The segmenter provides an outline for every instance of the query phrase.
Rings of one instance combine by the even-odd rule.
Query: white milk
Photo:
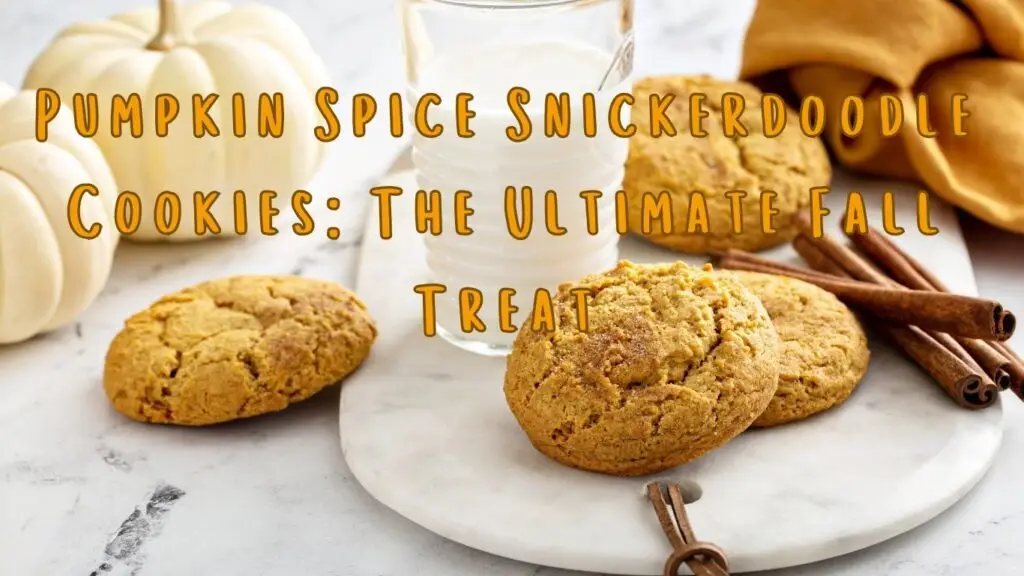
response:
[[[437,301],[438,331],[472,349],[502,354],[516,337],[499,330],[498,297],[500,288],[515,288],[513,321],[518,328],[531,311],[536,290],[543,287],[553,294],[559,284],[614,267],[619,255],[614,216],[614,195],[621,185],[629,141],[613,134],[608,127],[609,104],[616,94],[630,91],[628,80],[596,92],[612,61],[612,55],[584,45],[553,41],[528,44],[494,44],[440,57],[423,72],[412,98],[428,92],[440,94],[444,103],[430,108],[429,122],[442,124],[446,131],[438,138],[414,137],[414,160],[420,189],[441,191],[444,220],[442,235],[425,235],[428,262],[435,281],[449,288]],[[533,230],[526,240],[517,240],[508,232],[505,216],[505,188],[529,186],[533,189]],[[568,138],[548,137],[544,134],[544,101],[547,93],[570,94],[572,127]],[[506,128],[518,125],[506,99],[512,87],[528,88],[532,97],[525,107],[534,127],[532,136],[516,144],[506,136]],[[478,316],[486,325],[486,332],[463,333],[458,310],[458,293],[462,287],[473,287],[483,292],[483,306]],[[469,108],[477,115],[468,122],[476,136],[461,139],[456,133],[455,96],[462,91],[474,95]],[[474,233],[466,237],[455,234],[454,197],[458,190],[471,191],[469,226]],[[586,227],[586,204],[579,194],[586,190],[601,190],[599,232],[591,236]],[[562,236],[552,236],[545,227],[545,194],[549,189],[557,192],[558,223],[568,231]],[[583,131],[583,96],[586,92],[596,95],[597,135],[588,138]],[[623,124],[629,119],[629,106],[622,107]],[[517,190],[517,208],[522,212]]]

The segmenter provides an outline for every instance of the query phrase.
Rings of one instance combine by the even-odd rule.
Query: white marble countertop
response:
[[[410,523],[376,502],[354,481],[342,458],[337,435],[338,389],[329,390],[282,413],[203,430],[137,425],[112,412],[101,389],[103,352],[125,317],[165,293],[212,277],[236,273],[291,273],[325,278],[352,286],[364,194],[358,185],[389,164],[397,142],[339,140],[320,186],[345,189],[341,240],[284,238],[251,239],[182,246],[121,245],[107,290],[75,325],[18,346],[0,349],[0,575],[89,575],[107,561],[113,574],[176,575],[180,574],[389,576],[410,573],[443,576],[569,576],[563,572],[499,559],[446,541]],[[1006,430],[999,460],[974,492],[934,521],[882,545],[829,562],[777,572],[804,576],[891,575],[895,576],[1012,574],[1024,563],[1018,535],[1024,531],[1024,491],[1018,490],[1024,469],[1024,406],[1007,395]],[[329,65],[339,90],[390,90],[400,85],[396,27],[391,2],[376,0],[276,0],[304,29]],[[39,1],[3,4],[0,25],[0,81],[18,84],[30,61],[56,31],[72,21],[101,16],[141,5],[130,0]],[[1019,265],[1024,238],[1001,233],[967,218],[965,225],[980,291],[1013,309],[1024,310],[1024,272]],[[108,544],[138,505],[153,531],[142,550],[108,548]],[[159,485],[170,485],[185,493],[163,517],[158,505],[146,510],[146,501]],[[671,38],[669,17],[651,38]]]

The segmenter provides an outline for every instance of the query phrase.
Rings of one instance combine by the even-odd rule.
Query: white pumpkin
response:
[[[0,344],[18,342],[70,322],[94,300],[107,281],[118,238],[113,219],[117,190],[112,174],[96,143],[77,135],[69,110],[63,108],[50,125],[47,141],[37,142],[35,131],[36,94],[29,91],[18,92],[0,83]],[[78,186],[86,183],[95,185],[100,196],[84,195],[76,210],[85,229],[97,223],[103,227],[99,237],[87,240],[74,232],[69,219],[69,201]]]
[[[32,65],[25,82],[27,89],[52,88],[69,107],[74,93],[96,93],[99,100],[99,130],[94,137],[105,154],[121,189],[137,193],[142,201],[142,218],[138,230],[129,237],[142,240],[195,240],[193,193],[218,191],[221,195],[211,210],[225,235],[234,234],[232,196],[236,190],[246,191],[250,230],[259,230],[259,222],[252,219],[262,190],[275,190],[284,203],[293,192],[309,183],[319,166],[325,146],[313,135],[319,116],[315,102],[315,91],[329,83],[326,68],[298,26],[283,13],[264,5],[254,4],[237,7],[221,2],[195,2],[179,7],[175,0],[159,0],[159,9],[153,7],[116,15],[106,20],[75,23],[60,33]],[[135,93],[141,96],[144,129],[140,139],[128,134],[128,124],[119,138],[110,135],[111,97]],[[257,136],[259,95],[281,93],[284,99],[284,129],[280,138]],[[175,233],[165,237],[156,230],[154,215],[155,197],[163,191],[175,192],[181,200],[181,225]],[[219,95],[210,112],[220,131],[219,136],[194,137],[192,96],[213,94]],[[178,116],[169,126],[167,137],[157,137],[153,128],[157,94],[172,94],[180,104]],[[232,102],[234,94],[243,94],[247,136],[238,138],[232,128]]]

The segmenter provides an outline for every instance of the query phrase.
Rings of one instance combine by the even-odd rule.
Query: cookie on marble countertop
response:
[[[775,138],[765,135],[761,119],[762,93],[750,83],[717,80],[707,77],[655,76],[639,80],[634,87],[633,121],[638,131],[631,139],[623,187],[627,197],[628,226],[631,232],[661,246],[685,253],[700,254],[733,248],[757,252],[785,243],[798,234],[792,219],[810,204],[810,188],[829,185],[832,174],[829,157],[821,140],[802,133],[796,113],[788,109],[786,128]],[[671,233],[664,234],[658,221],[645,235],[642,200],[645,195],[660,194],[667,191],[672,209]],[[749,134],[732,137],[726,135],[722,125],[722,98],[727,93],[742,96],[745,108],[741,119]],[[651,137],[651,95],[675,97],[666,112],[679,133],[674,136]],[[686,227],[693,193],[700,193],[706,204],[709,230],[688,234]],[[695,93],[706,95],[702,107],[710,115],[703,120],[706,137],[690,136],[690,95]],[[775,192],[772,208],[778,211],[773,220],[776,233],[764,233],[761,217],[761,193]],[[726,194],[735,190],[746,192],[741,201],[742,233],[734,234],[732,198]]]
[[[758,299],[737,280],[683,264],[641,265],[622,261],[615,269],[560,287],[553,301],[557,329],[534,331],[528,319],[518,334],[507,362],[504,389],[508,406],[535,449],[558,462],[579,469],[623,476],[638,476],[660,472],[695,459],[723,445],[746,429],[764,410],[775,393],[778,373],[777,337],[769,316]],[[587,307],[588,330],[580,331],[574,289],[583,287],[596,294]]]
[[[774,324],[779,338],[779,383],[775,396],[765,411],[754,423],[754,427],[767,427],[800,420],[840,405],[848,399],[866,373],[870,358],[868,340],[862,325],[852,311],[832,294],[814,285],[784,276],[739,271],[721,273],[734,275],[761,300]]]
[[[195,426],[213,424],[278,411],[342,380],[364,362],[376,337],[376,327],[365,306],[352,292],[332,282],[289,276],[240,276],[211,281],[165,296],[145,310],[130,317],[110,345],[105,362],[104,391],[117,411],[137,421]]]

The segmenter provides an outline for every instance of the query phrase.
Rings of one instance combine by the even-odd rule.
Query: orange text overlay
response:
[[[168,190],[158,194],[151,205],[145,205],[139,195],[130,191],[122,191],[115,201],[114,226],[119,234],[130,236],[138,230],[143,218],[151,218],[157,232],[168,236],[180,232],[186,206],[191,212],[195,236],[220,235],[227,225],[235,234],[245,235],[254,227],[261,235],[272,236],[280,233],[274,222],[283,210],[292,210],[298,221],[291,226],[294,234],[304,236],[314,233],[315,224],[308,208],[314,197],[306,190],[296,190],[287,198],[270,189],[252,195],[241,190],[226,195],[217,191],[196,192],[185,198]],[[731,229],[726,231],[712,230],[707,202],[702,192],[689,194],[685,217],[677,218],[668,192],[644,193],[638,201],[642,234],[744,234],[744,199],[749,195],[745,190],[729,191]],[[560,237],[569,231],[559,221],[557,192],[548,189],[539,203],[531,187],[509,187],[505,189],[504,220],[509,237],[524,241],[537,231]],[[444,230],[442,193],[437,190],[416,190],[414,211],[416,232],[437,237],[446,232],[468,237],[475,232],[470,224],[472,192],[460,190],[451,195],[453,229]],[[69,198],[66,214],[72,231],[83,239],[95,239],[103,232],[103,224],[82,220],[81,205],[86,196],[100,196],[96,185],[86,183],[76,186]],[[381,239],[392,239],[394,232],[392,198],[404,193],[401,187],[381,186],[370,189],[370,194],[377,199],[379,219],[378,228]],[[866,233],[868,225],[867,206],[862,193],[854,191],[847,194],[844,228],[847,232]],[[598,201],[603,195],[602,191],[588,190],[579,193],[580,209],[584,211],[587,234],[596,235],[600,232]],[[901,235],[906,231],[897,218],[894,194],[885,192],[881,201],[882,229],[889,235]],[[776,192],[760,192],[760,234],[777,234],[774,219],[780,212],[774,207]],[[823,196],[831,191],[827,186],[809,189],[809,205],[816,236],[822,233],[824,216],[831,212],[823,204]],[[920,233],[933,236],[939,232],[930,222],[929,194],[918,192],[914,224]],[[629,232],[628,217],[630,209],[625,192],[619,190],[615,195],[615,228],[620,235]],[[222,223],[213,212],[218,203],[230,203],[229,213],[231,222]],[[341,201],[333,197],[326,200],[327,209],[339,210]],[[330,227],[327,236],[337,238],[338,230]],[[249,218],[255,212],[259,222],[250,223]]]
[[[640,207],[630,206],[624,191],[615,192],[615,227],[619,234],[627,234],[629,213],[638,209],[640,217],[640,232],[644,234],[741,234],[745,232],[744,199],[750,195],[741,189],[725,192],[730,199],[731,230],[712,230],[707,201],[702,191],[689,194],[686,215],[673,214],[674,206],[668,192],[647,192],[632,201]],[[560,237],[569,231],[559,222],[557,191],[550,190],[544,193],[541,202],[535,200],[536,193],[529,187],[508,187],[504,192],[504,220],[509,236],[517,240],[526,240],[542,225],[534,224],[542,219],[543,233]],[[475,233],[469,222],[473,213],[471,192],[463,189],[450,195],[453,229],[445,230],[442,221],[442,193],[437,190],[416,190],[415,195],[415,225],[417,233],[438,236],[447,232],[466,237]],[[376,197],[379,205],[379,233],[382,239],[390,239],[394,233],[392,198],[404,193],[401,187],[382,186],[370,189],[370,194]],[[867,233],[868,222],[866,202],[862,194],[854,191],[847,194],[845,228],[849,232]],[[579,193],[580,209],[585,211],[587,234],[596,235],[600,232],[598,201],[604,194],[599,190],[587,190]],[[780,212],[774,205],[777,193],[767,191],[759,193],[760,232],[768,235],[777,233],[774,219]],[[881,200],[882,228],[889,235],[902,235],[906,230],[898,224],[894,194],[886,191]],[[828,187],[816,187],[809,190],[809,206],[816,233],[820,237],[824,218],[830,211],[823,205],[823,196],[831,191]],[[929,193],[918,192],[914,225],[923,235],[935,235],[939,231],[930,224]]]
[[[763,94],[754,112],[748,110],[748,101],[739,93],[726,93],[713,102],[705,93],[678,94],[652,94],[647,101],[648,116],[645,120],[653,137],[708,136],[711,109],[722,115],[719,128],[727,137],[745,137],[751,133],[751,126],[760,126],[754,133],[776,138],[791,122],[796,122],[803,133],[814,138],[824,131],[826,118],[837,118],[841,134],[852,139],[868,131],[890,138],[910,128],[929,139],[938,135],[928,111],[932,108],[927,95],[918,95],[912,113],[899,97],[885,94],[871,105],[860,96],[852,95],[844,99],[837,110],[828,110],[820,96],[806,97],[794,111],[776,94]],[[255,134],[262,138],[280,138],[286,128],[286,103],[282,93],[261,93],[247,100],[245,95],[194,94],[185,100],[166,92],[145,100],[138,93],[116,94],[102,101],[95,93],[74,93],[69,100],[77,132],[84,137],[94,137],[101,129],[116,138],[128,135],[137,139],[147,133],[166,138],[173,123],[184,122],[195,138],[219,137],[226,130],[239,139],[251,135],[250,121],[255,118]],[[391,136],[401,138],[410,130],[428,139],[453,131],[460,138],[473,138],[473,94],[459,93],[448,103],[439,94],[427,93],[408,103],[401,93],[392,93],[380,102],[371,94],[355,94],[340,116],[337,107],[341,99],[337,89],[326,87],[317,90],[313,102],[323,122],[314,128],[314,138],[327,143],[346,133],[362,138],[373,121],[386,122]],[[548,93],[537,96],[518,86],[507,92],[507,108],[513,119],[504,132],[510,141],[523,142],[538,133],[548,138],[568,138],[574,125],[590,138],[604,131],[626,139],[637,134],[636,98],[628,92],[600,98],[591,92],[573,98],[567,93]],[[47,141],[50,123],[57,117],[62,101],[56,90],[42,88],[36,92],[36,140]],[[967,94],[952,94],[949,105],[951,133],[955,136],[966,136],[964,121],[970,114],[965,108]],[[670,118],[670,107],[685,98],[689,117],[683,120]],[[541,101],[542,116],[531,116],[526,107]],[[449,125],[435,121],[431,112],[442,108]],[[110,125],[100,126],[101,105]],[[633,116],[633,121],[623,121],[626,112]],[[218,117],[231,126],[223,127],[216,121]],[[868,118],[877,118],[877,124],[867,125]],[[250,107],[256,111],[255,115],[245,113]],[[607,106],[598,106],[598,101],[608,101]],[[343,130],[341,117],[347,119]]]
[[[478,288],[464,287],[458,290],[458,313],[460,321],[460,330],[465,333],[484,332],[489,329],[479,316],[484,300],[484,295]],[[551,332],[555,330],[556,322],[552,296],[548,290],[541,288],[534,293],[530,317],[529,329],[539,332]],[[422,296],[423,306],[423,325],[424,335],[431,337],[435,336],[437,323],[436,302],[437,295],[448,292],[448,287],[442,284],[422,284],[414,287],[414,291]],[[514,333],[519,330],[513,323],[513,315],[521,309],[513,303],[517,291],[511,288],[503,288],[498,291],[498,329],[505,333]],[[585,288],[570,288],[569,293],[575,297],[574,303],[576,321],[580,331],[589,332],[588,308],[592,290]]]
[[[248,194],[240,190],[226,195],[216,191],[195,193],[187,197],[187,202],[176,193],[166,191],[158,194],[151,206],[145,206],[138,194],[127,190],[119,194],[116,201],[114,224],[120,234],[130,236],[137,231],[144,217],[150,218],[159,234],[170,235],[181,231],[183,216],[183,205],[190,207],[194,218],[193,232],[196,236],[219,235],[227,225],[235,234],[244,235],[253,227],[262,235],[273,236],[280,232],[274,223],[281,211],[290,209],[299,220],[290,227],[295,235],[306,236],[314,233],[315,225],[307,207],[313,202],[313,196],[306,190],[296,190],[287,198],[270,189],[254,194]],[[86,183],[76,187],[71,194],[67,208],[68,221],[74,233],[84,239],[96,239],[103,231],[102,223],[82,221],[81,204],[86,196],[99,196],[96,185]],[[231,221],[222,224],[214,215],[214,206],[221,202],[231,204]],[[337,211],[341,202],[336,198],[327,198],[327,208]],[[337,239],[339,232],[337,228],[329,228],[327,234],[330,239]],[[249,223],[249,214],[258,213],[258,222]],[[256,203],[255,210],[249,210],[249,203]]]

